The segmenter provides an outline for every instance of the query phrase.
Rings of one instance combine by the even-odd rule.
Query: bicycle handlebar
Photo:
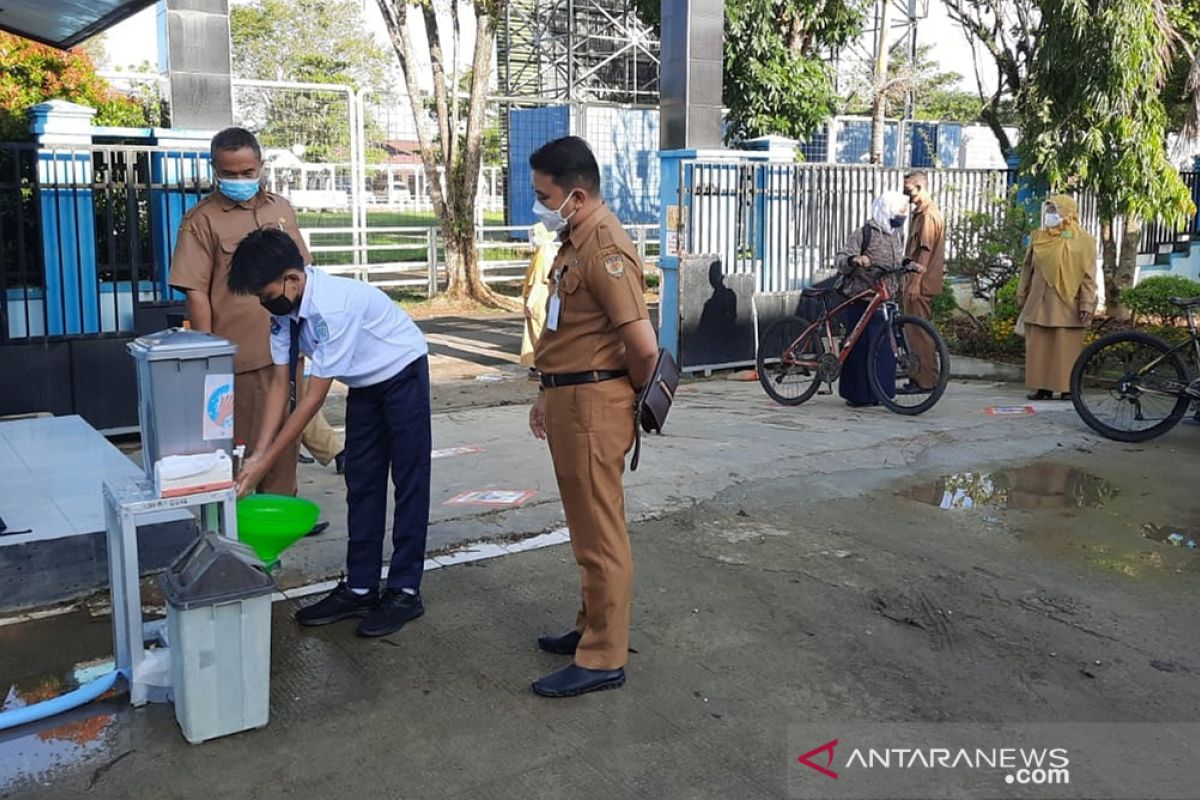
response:
[[[906,259],[906,262],[899,266],[892,266],[890,267],[872,264],[864,268],[860,262],[855,265],[868,270],[875,270],[882,274],[894,274],[917,273],[921,272],[915,267],[911,265],[915,262]]]

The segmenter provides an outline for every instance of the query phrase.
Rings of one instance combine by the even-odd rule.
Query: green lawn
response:
[[[368,245],[389,245],[384,249],[368,251],[368,264],[374,264],[401,261],[425,261],[427,252],[425,232],[400,233],[368,232]],[[336,233],[320,233],[320,228],[349,228],[351,223],[349,212],[302,212],[297,214],[299,226],[310,230],[312,246],[350,245],[352,236],[348,232]],[[438,225],[433,212],[381,212],[367,213],[367,228],[416,227],[427,228]],[[350,251],[314,252],[314,262],[318,265],[330,266],[354,263]],[[484,251],[485,260],[518,260],[526,257],[517,249],[499,248]],[[484,214],[485,224],[503,225],[504,220],[502,212],[489,212]],[[439,256],[445,255],[439,244]]]

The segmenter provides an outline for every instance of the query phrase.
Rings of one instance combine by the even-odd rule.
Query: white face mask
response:
[[[1056,212],[1046,212],[1043,219],[1045,228],[1055,228],[1062,224],[1062,217]]]
[[[567,226],[570,218],[575,215],[575,210],[565,217],[561,213],[572,195],[569,193],[557,210],[549,209],[536,199],[532,211],[546,229],[552,232],[559,232]]]

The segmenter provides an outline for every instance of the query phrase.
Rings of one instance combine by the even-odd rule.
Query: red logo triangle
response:
[[[838,779],[838,773],[828,768],[833,765],[834,755],[834,749],[839,743],[836,738],[818,747],[803,754],[798,757],[798,762],[827,776],[833,779]],[[823,766],[810,760],[813,757],[821,753],[826,753],[827,757],[825,765]]]

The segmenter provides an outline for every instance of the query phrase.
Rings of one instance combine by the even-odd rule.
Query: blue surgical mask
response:
[[[574,215],[574,211],[569,215],[565,217],[561,213],[572,195],[568,195],[557,210],[549,209],[536,199],[532,211],[542,224],[551,232],[558,232],[567,227],[570,217]]]
[[[260,183],[258,178],[240,179],[233,179],[219,178],[218,185],[220,192],[230,199],[236,202],[245,202],[254,197],[260,189]]]
[[[893,229],[898,229],[902,227],[905,223],[906,219],[906,215],[896,215],[891,217],[890,224]]]

